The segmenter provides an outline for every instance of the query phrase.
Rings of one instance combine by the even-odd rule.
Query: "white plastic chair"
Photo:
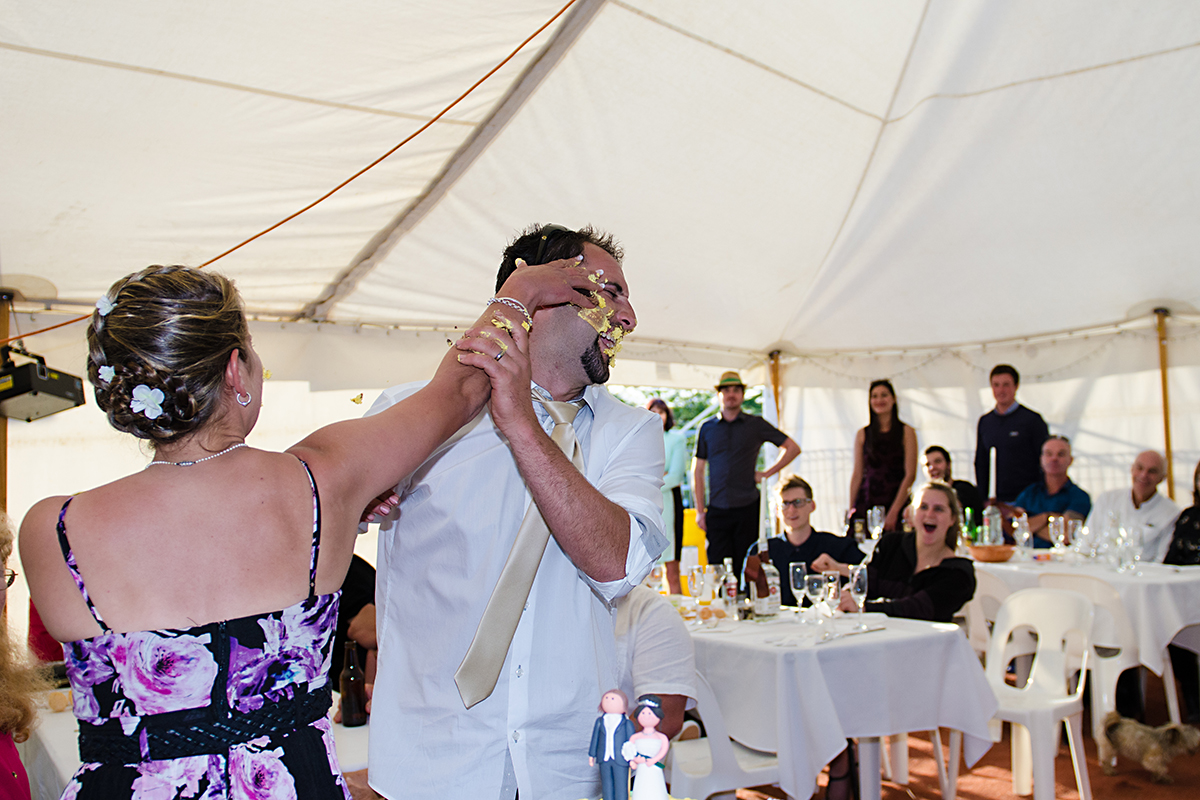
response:
[[[982,658],[986,655],[991,633],[991,626],[1001,605],[1011,592],[1009,586],[1001,579],[981,569],[975,570],[976,586],[974,595],[964,608],[967,624],[968,640],[975,651]]]
[[[998,719],[1012,723],[1012,768],[1014,792],[1019,795],[1029,794],[1028,777],[1032,778],[1034,800],[1051,800],[1055,795],[1055,767],[1059,725],[1066,721],[1068,741],[1081,800],[1092,800],[1082,736],[1082,701],[1094,614],[1092,602],[1082,594],[1057,589],[1031,588],[1012,593],[999,609],[987,655],[986,676],[999,702]],[[1037,637],[1037,647],[1028,682],[1021,689],[1007,684],[1004,653],[1010,634],[1021,627],[1031,628]],[[1072,693],[1068,688],[1075,656],[1079,658],[1080,680]],[[1019,735],[1017,725],[1023,726],[1027,734]]]
[[[665,767],[665,776],[673,796],[705,799],[715,793],[731,791],[744,787],[778,783],[779,779],[778,759],[775,753],[766,753],[748,748],[730,739],[716,698],[704,677],[697,672],[697,711],[702,719],[707,737],[672,743]]]
[[[1124,606],[1116,589],[1102,579],[1090,576],[1048,573],[1039,576],[1039,586],[1076,591],[1088,597],[1096,608],[1096,616],[1091,638],[1092,659],[1089,668],[1092,673],[1091,696],[1091,726],[1093,739],[1099,741],[1103,733],[1104,716],[1115,709],[1115,689],[1120,673],[1127,669],[1140,667],[1140,662],[1136,636]],[[1167,682],[1164,674],[1164,687],[1168,700],[1168,706],[1178,707],[1174,681]]]

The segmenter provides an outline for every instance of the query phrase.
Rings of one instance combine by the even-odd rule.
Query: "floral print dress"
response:
[[[320,538],[319,497],[310,471],[313,492],[314,520],[308,598],[283,610],[188,628],[120,633],[111,631],[91,602],[67,540],[64,518],[71,499],[64,503],[56,529],[67,565],[103,634],[65,645],[66,670],[73,690],[74,712],[79,721],[81,766],[65,790],[62,800],[129,797],[141,800],[225,800],[350,799],[336,759],[334,741],[327,715],[331,700],[328,674],[340,592],[316,596],[315,580]]]

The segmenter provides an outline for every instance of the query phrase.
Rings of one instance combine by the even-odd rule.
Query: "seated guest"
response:
[[[809,521],[815,506],[811,486],[798,475],[788,474],[780,480],[776,491],[785,528],[784,536],[768,539],[768,552],[771,563],[779,570],[781,578],[781,601],[782,605],[799,606],[803,598],[797,599],[791,590],[788,565],[799,562],[809,566],[824,553],[841,563],[859,564],[865,556],[852,538],[814,530]],[[747,572],[755,571],[750,577],[756,577],[758,551],[756,543],[748,554],[756,561],[747,560]]]
[[[1060,515],[1070,519],[1085,520],[1091,509],[1090,496],[1070,480],[1066,473],[1073,460],[1070,443],[1065,436],[1052,435],[1043,443],[1040,458],[1043,480],[1026,487],[1016,498],[1013,505],[1018,510],[1027,514],[1030,531],[1034,536],[1034,547],[1047,548],[1052,545],[1048,524],[1050,515]]]
[[[617,602],[615,626],[617,665],[619,672],[619,687],[627,696],[658,695],[662,701],[662,719],[656,729],[673,739],[683,726],[685,711],[695,707],[695,670],[694,651],[690,635],[680,615],[665,597],[645,586],[637,586]]]
[[[1197,464],[1193,477],[1193,505],[1183,511],[1179,516],[1174,526],[1174,532],[1163,563],[1175,565],[1200,565],[1200,464]],[[1169,651],[1175,675],[1181,686],[1185,710],[1185,722],[1192,724],[1200,723],[1200,670],[1195,652],[1175,645],[1169,645]]]
[[[1143,538],[1141,561],[1162,562],[1171,540],[1171,535],[1180,510],[1170,498],[1156,491],[1166,473],[1165,461],[1159,453],[1149,450],[1138,454],[1131,467],[1132,489],[1116,489],[1099,494],[1087,519],[1087,526],[1092,532],[1104,529],[1111,514],[1125,530],[1141,527]]]
[[[966,520],[969,524],[977,526],[981,524],[982,512],[985,502],[976,486],[967,481],[952,479],[952,465],[950,453],[940,445],[933,445],[924,450],[923,471],[929,481],[942,481],[951,485],[954,489],[964,514],[970,509],[970,519]]]
[[[885,613],[892,616],[948,622],[973,596],[976,584],[972,561],[955,556],[962,514],[955,492],[951,485],[935,480],[919,490],[914,516],[914,532],[885,534],[879,541],[868,567],[868,600],[864,610]],[[830,762],[827,798],[848,799],[855,768],[848,748]],[[822,571],[835,569],[848,577],[849,567],[822,555],[814,566]],[[840,607],[843,612],[857,611],[857,606],[847,588],[842,593]]]
[[[949,485],[939,481],[928,484],[920,491],[914,513],[914,532],[887,534],[880,539],[868,567],[868,599],[864,610],[885,613],[892,616],[948,622],[973,597],[975,586],[973,563],[968,559],[955,556],[961,516],[956,494]],[[837,570],[848,577],[849,566],[822,555],[814,564],[817,570]],[[847,590],[842,592],[841,609],[854,612],[858,608]]]

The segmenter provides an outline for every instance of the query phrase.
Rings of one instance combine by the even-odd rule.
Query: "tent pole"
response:
[[[1167,490],[1170,498],[1174,501],[1174,486],[1172,444],[1170,424],[1169,395],[1167,363],[1166,319],[1170,311],[1164,307],[1155,309],[1162,392],[1163,418],[1164,429]]]
[[[774,350],[769,355],[769,372],[776,415],[775,418],[777,424],[782,424],[781,413],[780,388],[780,380],[779,371],[781,350]]]

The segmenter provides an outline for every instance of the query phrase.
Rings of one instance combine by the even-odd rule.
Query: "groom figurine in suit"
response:
[[[601,714],[595,722],[589,753],[589,765],[594,766],[599,762],[603,800],[628,800],[628,789],[630,765],[621,752],[623,744],[636,732],[632,722],[626,716],[628,701],[623,691],[614,688],[603,695],[600,705]]]

